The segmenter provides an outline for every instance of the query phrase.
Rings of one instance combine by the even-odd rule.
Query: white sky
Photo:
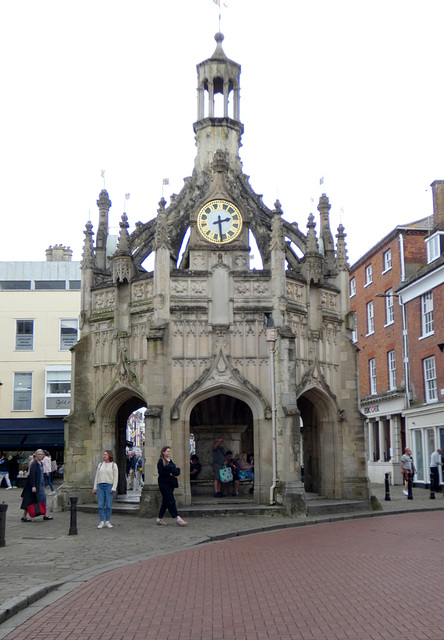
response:
[[[166,198],[182,189],[183,178],[192,174],[196,149],[192,126],[197,118],[196,64],[211,56],[215,48],[214,34],[218,31],[218,9],[212,0],[21,0],[0,1],[0,80],[1,84],[0,193],[1,221],[0,260],[44,260],[47,246],[61,244],[72,246],[75,261],[81,258],[83,231],[90,214],[96,232],[98,217],[96,201],[103,184],[100,170],[105,169],[106,187],[113,203],[109,222],[116,228],[125,205],[125,192],[132,194],[126,208],[131,225],[154,218],[162,192],[162,178],[170,178],[170,185],[163,190]],[[287,220],[296,221],[305,233],[308,214],[314,210],[323,190],[330,197],[333,233],[341,220],[347,233],[349,261],[353,262],[395,226],[432,214],[431,181],[444,178],[443,155],[443,0],[226,0],[221,22],[226,56],[241,64],[241,120],[245,126],[241,159],[252,186],[270,209],[279,197]]]

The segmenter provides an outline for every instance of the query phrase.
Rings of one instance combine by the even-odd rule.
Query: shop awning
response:
[[[60,447],[64,447],[64,422],[62,418],[38,418],[36,419],[26,418],[9,419],[0,419],[0,450],[33,450],[39,448]]]

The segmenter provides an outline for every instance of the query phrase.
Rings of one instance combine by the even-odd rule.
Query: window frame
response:
[[[375,330],[374,313],[374,301],[372,300],[366,304],[367,326],[367,336],[374,334]]]
[[[28,412],[33,410],[33,372],[25,371],[18,371],[13,373],[13,390],[12,407],[12,411],[17,412],[22,412],[26,411]],[[24,391],[29,392],[29,407],[17,407],[17,395],[16,395],[18,391]],[[22,390],[18,388],[17,380],[18,376],[29,376],[30,384],[27,388]]]
[[[354,277],[352,277],[349,282],[349,296],[350,298],[355,296],[356,294],[356,278]]]
[[[385,299],[385,304],[386,320],[385,327],[394,323],[394,300],[393,289],[391,288],[386,291],[384,295]]]
[[[388,381],[389,392],[397,389],[396,371],[396,355],[395,350],[391,350],[387,352]]]
[[[15,351],[33,351],[34,349],[35,323],[34,319],[26,318],[15,318]],[[19,332],[19,323],[30,323],[32,328],[31,332]],[[26,341],[25,342],[24,338],[28,337],[28,343],[30,337],[30,346],[26,346]],[[25,346],[21,347],[19,345],[20,340],[23,340],[23,343]]]
[[[75,318],[60,318],[59,325],[59,351],[68,351],[76,344],[78,340],[79,328],[79,320]],[[65,347],[62,345],[63,341],[62,331],[63,331],[62,323],[75,323],[75,334],[76,336],[74,341],[71,340],[69,345]],[[65,341],[67,338],[65,335]],[[68,326],[64,328],[69,328]]]
[[[392,269],[392,252],[391,248],[388,248],[383,254],[383,273],[384,273]]]
[[[423,359],[423,370],[424,388],[425,402],[429,404],[438,402],[438,392],[436,370],[436,363],[435,356],[433,355]]]
[[[376,361],[375,357],[368,360],[369,366],[369,395],[377,395],[376,371]]]
[[[372,262],[365,267],[365,283],[364,287],[366,287],[370,285],[373,281],[372,272]]]
[[[434,316],[433,293],[432,289],[421,296],[420,302],[421,306],[421,334],[420,339],[430,336],[434,334]]]
[[[440,233],[437,233],[426,239],[427,259],[427,265],[433,262],[439,258],[441,253],[441,242]]]

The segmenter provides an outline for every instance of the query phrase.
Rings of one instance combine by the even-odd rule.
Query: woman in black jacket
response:
[[[46,507],[46,496],[43,475],[43,467],[42,460],[44,456],[43,450],[39,449],[35,452],[34,459],[28,469],[28,474],[25,486],[21,495],[22,499],[21,508],[23,511],[23,515],[20,521],[27,522],[32,521],[27,517],[28,513],[27,510],[29,506],[35,503],[44,503]],[[43,517],[44,520],[53,520],[51,516],[45,514]]]
[[[178,488],[178,482],[177,478],[180,474],[180,469],[174,463],[171,458],[171,449],[168,445],[162,448],[159,460],[157,465],[158,473],[158,483],[160,491],[162,495],[162,502],[156,522],[156,524],[166,526],[167,522],[164,522],[163,517],[167,508],[172,518],[176,518],[176,525],[185,526],[188,524],[178,515],[174,494],[174,488]]]

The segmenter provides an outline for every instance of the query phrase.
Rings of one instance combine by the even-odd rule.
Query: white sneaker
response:
[[[407,490],[403,490],[403,494],[406,496],[408,496],[408,491]]]
[[[105,525],[104,521],[101,521],[98,526],[97,528],[100,529],[102,529]]]
[[[56,495],[56,493],[57,492],[53,491],[48,494],[51,496]]]
[[[10,490],[14,487],[10,486],[6,488],[6,490]]]
[[[17,489],[17,486],[12,486],[13,489]]]
[[[108,528],[113,528],[113,525],[108,521],[105,522],[105,527]]]
[[[179,516],[178,516],[176,520],[176,524],[180,526],[186,526],[188,523],[185,521]]]

